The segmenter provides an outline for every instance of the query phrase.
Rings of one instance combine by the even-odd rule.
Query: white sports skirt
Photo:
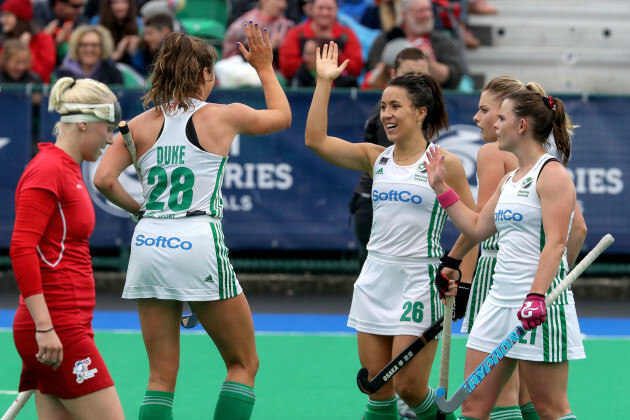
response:
[[[127,299],[152,298],[186,301],[210,301],[231,298],[243,292],[228,258],[228,249],[225,245],[220,221],[204,216],[194,216],[177,219],[141,219],[135,229],[131,245],[131,251],[125,286],[122,297]]]
[[[576,312],[574,304],[555,304],[547,308],[547,318],[545,322],[536,328],[527,332],[509,352],[506,357],[522,360],[548,362],[559,362],[586,358]],[[518,308],[500,307],[485,301],[475,321],[467,342],[467,347],[473,349],[487,353],[491,353],[516,327],[520,322],[517,317]]]
[[[439,263],[438,258],[402,258],[385,256],[371,252],[366,259],[359,277],[355,283],[352,303],[347,325],[358,331],[378,335],[396,336],[401,335],[418,335],[425,330],[443,314],[443,307],[433,280]]]

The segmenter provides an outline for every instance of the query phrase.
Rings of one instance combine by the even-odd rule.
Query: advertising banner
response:
[[[257,137],[237,136],[232,147],[223,183],[224,229],[227,245],[231,250],[351,250],[357,247],[350,219],[349,203],[360,173],[336,167],[324,161],[304,145],[305,122],[312,95],[311,91],[292,91],[288,93],[293,115],[292,128],[275,134]],[[611,254],[626,254],[630,252],[630,225],[623,216],[630,200],[624,192],[629,172],[630,140],[622,124],[624,115],[630,108],[630,97],[565,97],[561,96],[572,119],[577,124],[568,169],[576,184],[577,196],[589,229],[585,250],[595,245],[604,234],[612,233],[617,241],[606,251]],[[2,186],[5,196],[12,199],[19,175],[30,156],[30,144],[25,140],[30,129],[30,104],[28,98],[8,97],[3,90],[0,101],[6,111],[0,117],[2,128],[0,135],[0,166],[5,174]],[[476,154],[482,143],[479,130],[471,119],[477,110],[478,95],[445,95],[451,130],[441,135],[439,144],[459,157],[464,165],[472,190],[476,196]],[[363,142],[363,125],[372,108],[380,99],[380,94],[339,89],[333,91],[329,107],[328,134],[355,142]],[[128,214],[107,202],[93,187],[92,178],[98,163],[84,162],[83,169],[86,184],[91,191],[97,214],[97,225],[91,240],[92,248],[129,247],[134,225]],[[258,109],[266,107],[261,90],[215,90],[209,100],[219,103],[241,102]],[[143,111],[139,91],[117,91],[123,111],[123,118],[129,119]],[[13,217],[13,203],[6,200],[0,206],[0,247],[8,248]],[[53,141],[51,131],[59,116],[46,112],[47,97],[42,98],[40,137]],[[141,188],[132,167],[120,176],[123,183],[137,199],[141,200]],[[452,246],[459,232],[447,221],[443,243],[444,248]]]

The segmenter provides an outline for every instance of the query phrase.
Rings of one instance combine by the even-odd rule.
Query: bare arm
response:
[[[587,234],[587,228],[584,217],[578,204],[576,202],[574,213],[574,215],[567,244],[567,258],[569,267],[572,267],[575,263]]]
[[[118,179],[122,172],[132,164],[131,158],[120,133],[114,138],[113,144],[108,147],[103,156],[94,176],[94,185],[105,197],[109,201],[132,214],[138,214],[141,206],[125,189]],[[130,122],[130,131],[133,131]]]
[[[229,111],[226,116],[237,132],[248,135],[263,135],[290,128],[292,117],[289,102],[276,76],[272,66],[273,57],[272,48],[268,32],[265,27],[264,36],[258,25],[247,25],[245,29],[249,47],[249,51],[239,42],[239,49],[244,57],[256,71],[261,81],[264,93],[267,110],[255,110],[242,104],[233,104],[232,108],[237,108]]]
[[[446,173],[446,180],[453,188],[460,198],[460,201],[469,209],[473,210],[475,207],[475,203],[464,168],[457,156],[451,153],[446,152],[444,162]],[[463,235],[461,235],[456,242],[448,256],[462,260],[460,268],[462,272],[462,277],[460,280],[466,283],[471,283],[477,259],[478,252],[476,245],[477,243]]]
[[[558,271],[564,250],[567,245],[567,239],[570,223],[570,216],[575,207],[576,195],[573,183],[565,168],[558,162],[551,162],[543,168],[537,183],[537,192],[541,200],[542,218],[545,239],[545,243],[542,250],[537,270],[530,292],[545,295]]]
[[[338,66],[338,46],[331,41],[330,45],[324,45],[321,55],[318,47],[316,64],[317,74],[317,82],[309,112],[307,117],[305,135],[305,144],[321,157],[334,165],[348,169],[360,170],[372,175],[373,162],[384,149],[382,146],[369,143],[351,143],[341,139],[327,135],[328,103],[334,79],[340,75],[347,65],[347,61]]]
[[[476,243],[486,239],[496,233],[496,227],[494,221],[494,210],[499,197],[500,190],[497,188],[494,194],[486,204],[480,213],[477,213],[459,200],[447,208],[446,212],[460,232]],[[451,188],[448,183],[445,174],[445,160],[444,155],[440,154],[437,147],[433,146],[427,152],[428,158],[427,169],[430,185],[438,195],[446,192]]]

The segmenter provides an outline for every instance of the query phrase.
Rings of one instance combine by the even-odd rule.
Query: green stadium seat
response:
[[[189,34],[210,40],[223,40],[227,27],[227,0],[187,0],[184,8],[178,12],[177,18],[181,23]]]

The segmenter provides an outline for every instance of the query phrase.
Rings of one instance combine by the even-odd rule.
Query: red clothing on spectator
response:
[[[279,52],[279,62],[280,70],[287,79],[291,79],[297,71],[302,63],[302,49],[304,41],[316,37],[315,33],[311,27],[311,19],[309,18],[303,23],[294,27],[288,32],[285,40],[280,47]],[[356,35],[350,28],[335,22],[332,32],[335,41],[339,46],[339,64],[343,63],[347,59],[351,60],[350,61],[345,71],[349,74],[358,77],[361,73],[363,68],[362,47]]]
[[[16,217],[10,251],[13,268],[21,294],[19,306],[14,321],[14,330],[35,330],[35,325],[23,299],[43,292],[53,324],[56,328],[68,325],[87,325],[91,323],[95,299],[94,282],[88,240],[93,231],[95,223],[95,213],[90,197],[83,180],[80,167],[74,159],[53,144],[43,143],[39,145],[40,151],[29,164],[22,175],[16,191]]]
[[[29,47],[31,54],[31,60],[32,64],[31,71],[40,75],[44,83],[49,83],[51,75],[56,65],[57,55],[55,43],[51,35],[43,31],[41,31],[32,35],[29,45]]]

